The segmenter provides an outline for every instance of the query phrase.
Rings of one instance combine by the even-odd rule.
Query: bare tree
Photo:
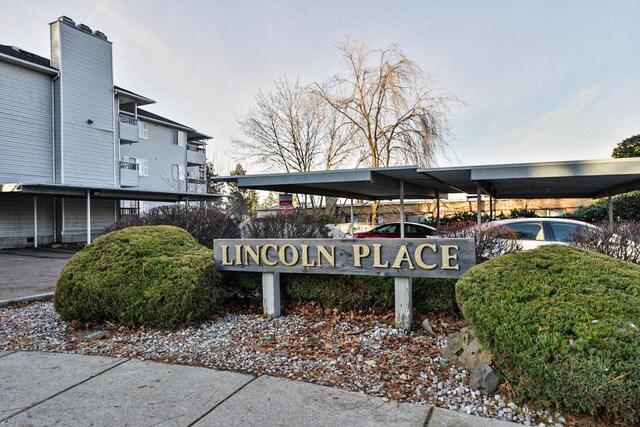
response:
[[[251,159],[269,171],[302,172],[321,169],[332,169],[347,161],[354,153],[351,139],[354,134],[352,129],[335,110],[331,109],[322,99],[300,84],[298,80],[291,82],[285,77],[276,81],[274,90],[266,93],[261,91],[255,96],[256,105],[239,122],[244,138],[232,140],[239,149],[240,157]],[[298,205],[306,207],[309,200],[312,208],[321,203],[321,198],[309,197],[305,195],[302,199],[297,195]]]
[[[323,128],[324,120],[321,112],[316,109],[312,97],[307,96],[305,90],[300,86],[299,81],[291,82],[285,77],[276,82],[275,90],[267,93],[260,91],[255,97],[256,104],[239,123],[245,139],[234,139],[233,142],[239,147],[243,158],[249,158],[271,170],[290,172],[300,172],[313,170],[318,165],[323,139]]]
[[[369,49],[364,42],[346,40],[343,44],[337,46],[348,68],[346,76],[335,76],[326,83],[313,85],[314,92],[324,100],[355,128],[363,153],[362,161],[370,167],[385,167],[400,162],[414,162],[423,167],[434,163],[436,151],[446,148],[446,141],[450,134],[447,116],[452,105],[461,103],[455,96],[446,91],[435,87],[432,76],[423,72],[418,65],[404,54],[396,44],[379,51]]]
[[[435,154],[439,151],[445,151],[450,133],[447,117],[453,104],[462,104],[455,96],[446,91],[435,87],[432,76],[423,72],[417,64],[405,55],[396,44],[381,50],[372,50],[363,42],[349,40],[337,46],[346,64],[346,75],[335,76],[326,83],[312,85],[313,92],[327,102],[355,130],[354,138],[360,153],[359,163],[371,167],[386,167],[396,164],[414,164],[427,167],[435,162]],[[373,203],[373,218],[377,213],[377,204]]]

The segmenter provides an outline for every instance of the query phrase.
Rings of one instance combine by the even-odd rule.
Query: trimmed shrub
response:
[[[517,239],[519,238],[518,234],[508,227],[489,222],[479,224],[464,222],[443,225],[438,230],[439,236],[450,238],[472,238],[475,240],[476,252],[476,260],[478,264],[505,254],[522,250],[522,245]]]
[[[72,257],[62,271],[55,290],[54,307],[63,320],[84,323],[96,324],[106,320],[114,320],[133,326],[173,328],[182,324],[204,320],[214,312],[221,296],[218,286],[220,279],[212,259],[212,252],[201,245],[184,230],[170,226],[151,226],[147,227],[132,227],[101,236]]]
[[[294,212],[293,213],[272,215],[262,218],[258,218],[244,223],[242,230],[242,237],[255,239],[266,238],[328,238],[328,229],[325,222],[311,215],[307,215],[302,213]]]
[[[107,233],[135,226],[169,225],[181,228],[188,232],[202,245],[212,249],[213,240],[227,238],[231,239],[240,237],[240,232],[236,223],[228,216],[215,208],[187,206],[172,204],[154,208],[145,213],[124,217],[119,221],[106,227],[102,233]]]
[[[612,224],[607,221],[596,224],[596,227],[580,227],[571,232],[567,237],[566,242],[581,249],[601,253],[625,261],[640,264],[640,222],[636,221],[617,221]]]
[[[582,251],[568,246],[548,245],[531,251],[510,254],[474,267],[459,280],[456,286],[458,304],[481,344],[492,353],[496,366],[522,396],[544,406],[558,406],[565,409],[622,421],[635,426],[640,420],[640,277],[640,266],[595,253]]]

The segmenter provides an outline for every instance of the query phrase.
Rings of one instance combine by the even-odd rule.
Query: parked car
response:
[[[400,223],[389,223],[387,224],[383,224],[368,231],[358,232],[354,233],[353,238],[400,238]],[[405,231],[405,238],[422,238],[436,235],[437,233],[435,228],[421,224],[408,222],[404,223]]]
[[[548,244],[564,244],[569,234],[579,227],[596,227],[592,225],[582,221],[560,218],[524,218],[520,219],[509,219],[494,221],[493,224],[506,226],[518,234],[523,250],[527,250]]]

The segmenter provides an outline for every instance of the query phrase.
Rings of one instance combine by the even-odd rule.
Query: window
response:
[[[138,167],[139,176],[143,176],[148,177],[148,159],[132,158],[128,158],[127,162],[134,163],[139,166]],[[124,156],[122,157],[126,158],[128,157]]]
[[[139,138],[146,139],[148,139],[148,122],[138,121],[138,124]]]
[[[405,224],[405,233],[410,233],[415,234],[419,233],[422,234],[426,234],[430,235],[434,233],[432,231],[430,228],[418,225],[410,224]]]
[[[173,179],[175,180],[184,181],[185,179],[185,169],[184,165],[180,164],[174,164],[173,167],[172,171]]]
[[[507,228],[508,227],[518,234],[520,239],[525,240],[544,240],[543,227],[541,223],[537,222],[533,222],[529,223],[522,222],[518,223],[506,224]]]
[[[172,145],[176,145],[182,147],[186,146],[186,134],[184,131],[172,130]]]
[[[398,226],[394,224],[390,224],[390,225],[380,227],[373,231],[374,233],[378,234],[378,233],[382,234],[383,233],[394,233],[398,232],[397,227]]]
[[[551,227],[555,235],[555,241],[566,241],[567,237],[577,228],[580,226],[578,225],[569,223],[555,222],[550,222]]]

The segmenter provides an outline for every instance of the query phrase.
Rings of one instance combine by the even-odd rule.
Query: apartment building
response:
[[[206,144],[211,137],[194,129],[141,108],[154,103],[152,99],[115,85],[113,80],[112,45],[105,34],[63,16],[50,24],[51,58],[47,59],[10,45],[0,45],[0,248],[33,246],[73,242],[90,242],[103,228],[123,215],[138,211],[141,202],[214,201],[219,196],[206,194]]]

